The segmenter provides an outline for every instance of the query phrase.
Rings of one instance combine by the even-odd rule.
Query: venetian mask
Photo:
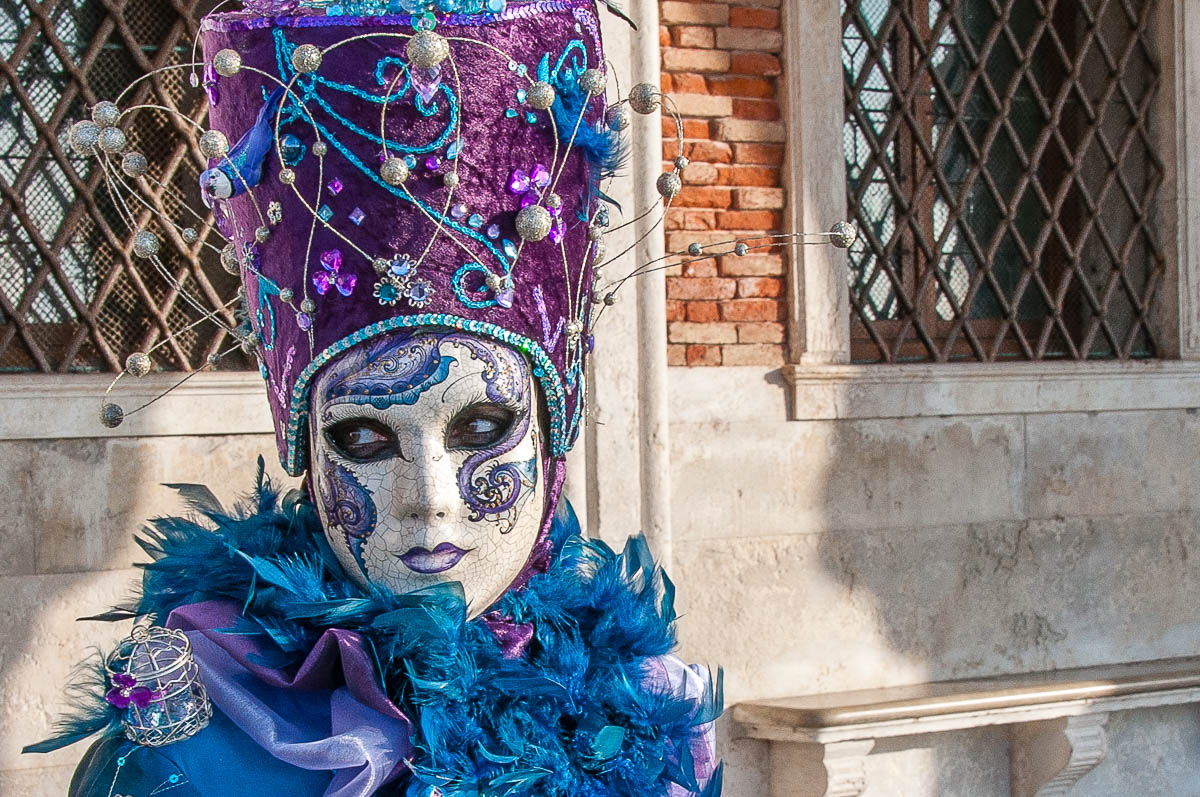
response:
[[[490,339],[452,331],[420,330],[392,333],[351,349],[325,367],[312,388],[310,416],[313,490],[327,537],[346,570],[362,584],[369,580],[396,593],[404,593],[456,580],[463,586],[470,616],[478,615],[504,593],[526,566],[542,525],[544,502],[542,434],[533,379],[526,359],[517,351]]]

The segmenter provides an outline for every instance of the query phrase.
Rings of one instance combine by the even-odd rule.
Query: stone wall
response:
[[[777,370],[745,368],[670,369],[673,578],[677,582],[684,656],[725,668],[727,701],[1195,654],[1200,650],[1200,584],[1192,571],[1199,546],[1200,417],[1183,396],[1177,408],[1100,412],[1007,412],[989,415],[788,421],[787,390]],[[0,441],[0,477],[8,487],[0,514],[0,731],[0,795],[61,796],[80,747],[45,756],[19,756],[19,747],[46,734],[73,664],[93,645],[108,646],[117,634],[108,625],[73,621],[119,601],[137,575],[127,564],[142,557],[129,538],[147,516],[180,511],[179,500],[159,482],[206,482],[227,502],[250,487],[258,454],[278,473],[271,436],[263,435]],[[1006,737],[1002,729],[890,740],[870,760],[870,774],[881,786],[866,797],[1000,797],[1007,794]],[[1200,717],[1188,707],[1115,714],[1109,728],[1113,752],[1074,792],[1089,797],[1134,793],[1195,795]],[[732,739],[722,723],[721,753],[729,762],[727,797],[765,795],[765,747]],[[1154,770],[1155,790],[1139,791],[1134,771]]]
[[[1194,556],[1200,545],[1200,461],[1200,417],[1194,408],[1117,412],[1075,412],[787,422],[786,391],[777,374],[755,368],[687,369],[672,369],[673,575],[679,591],[684,655],[725,667],[727,702],[1190,655],[1200,652],[1200,581],[1195,578]],[[874,786],[865,797],[969,795],[979,797],[1007,795],[1006,735],[988,730],[888,741],[872,759]],[[1114,714],[1112,755],[1074,794],[1105,796],[1136,785],[1129,771],[1163,765],[1161,789],[1128,792],[1193,796],[1200,781],[1200,747],[1186,745],[1200,730],[1193,708]],[[726,726],[724,753],[730,760],[728,797],[763,795],[764,745],[730,740]]]

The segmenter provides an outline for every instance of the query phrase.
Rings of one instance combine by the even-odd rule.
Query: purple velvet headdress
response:
[[[227,268],[240,270],[254,336],[268,385],[282,462],[292,475],[304,470],[309,386],[320,367],[347,349],[392,330],[423,326],[457,328],[496,339],[524,351],[542,388],[550,423],[549,456],[562,457],[579,432],[584,403],[584,362],[591,345],[593,270],[608,215],[599,185],[618,160],[620,119],[606,121],[599,24],[592,0],[539,0],[507,3],[490,0],[491,11],[473,14],[338,15],[342,6],[255,10],[209,16],[201,26],[212,129],[199,142],[210,161],[200,186],[229,244],[221,257]]]

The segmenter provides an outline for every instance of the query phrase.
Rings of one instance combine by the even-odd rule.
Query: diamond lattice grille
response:
[[[221,346],[224,333],[211,323],[201,321],[205,313],[223,305],[237,293],[237,283],[206,256],[201,267],[200,244],[186,244],[175,229],[158,225],[144,205],[129,205],[134,217],[161,237],[163,272],[130,254],[129,234],[95,161],[76,155],[67,144],[67,131],[98,100],[113,99],[136,78],[161,65],[191,62],[193,35],[204,3],[191,0],[0,0],[0,370],[57,372],[120,369],[127,353],[152,349],[157,368],[191,371]],[[132,147],[145,154],[152,164],[139,192],[155,209],[165,209],[181,224],[206,232],[213,223],[196,199],[196,177],[206,164],[182,137],[184,122],[163,113],[140,112],[134,124],[122,123]],[[121,102],[123,108],[147,103],[175,107],[200,124],[205,120],[204,92],[192,87],[186,71],[172,71],[139,83]],[[222,359],[222,367],[244,367],[241,356]]]
[[[1151,122],[1161,74],[1150,30],[1156,3],[1150,0],[843,0],[843,56],[846,110],[844,132],[850,212],[861,232],[849,255],[850,302],[854,311],[852,356],[860,362],[1153,357],[1156,345],[1150,317],[1166,264],[1154,207],[1165,170]]]

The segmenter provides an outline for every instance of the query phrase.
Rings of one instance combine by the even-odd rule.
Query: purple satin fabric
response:
[[[688,665],[676,656],[670,654],[647,659],[645,665],[645,677],[647,684],[661,691],[685,695],[687,699],[698,702],[705,693],[710,683],[710,673],[697,665]],[[689,747],[694,763],[696,779],[702,791],[711,778],[716,767],[715,736],[714,724],[710,722],[696,727],[690,740]],[[669,784],[668,797],[689,797],[692,793],[677,784]]]
[[[212,601],[183,606],[170,613],[166,626],[186,632],[212,702],[246,734],[275,757],[301,769],[335,773],[324,797],[367,797],[403,772],[404,760],[411,755],[411,722],[386,696],[376,676],[375,665],[359,634],[339,629],[326,630],[294,672],[284,672],[253,661],[255,655],[265,652],[254,637],[221,632],[238,624],[240,611],[234,603]]]

